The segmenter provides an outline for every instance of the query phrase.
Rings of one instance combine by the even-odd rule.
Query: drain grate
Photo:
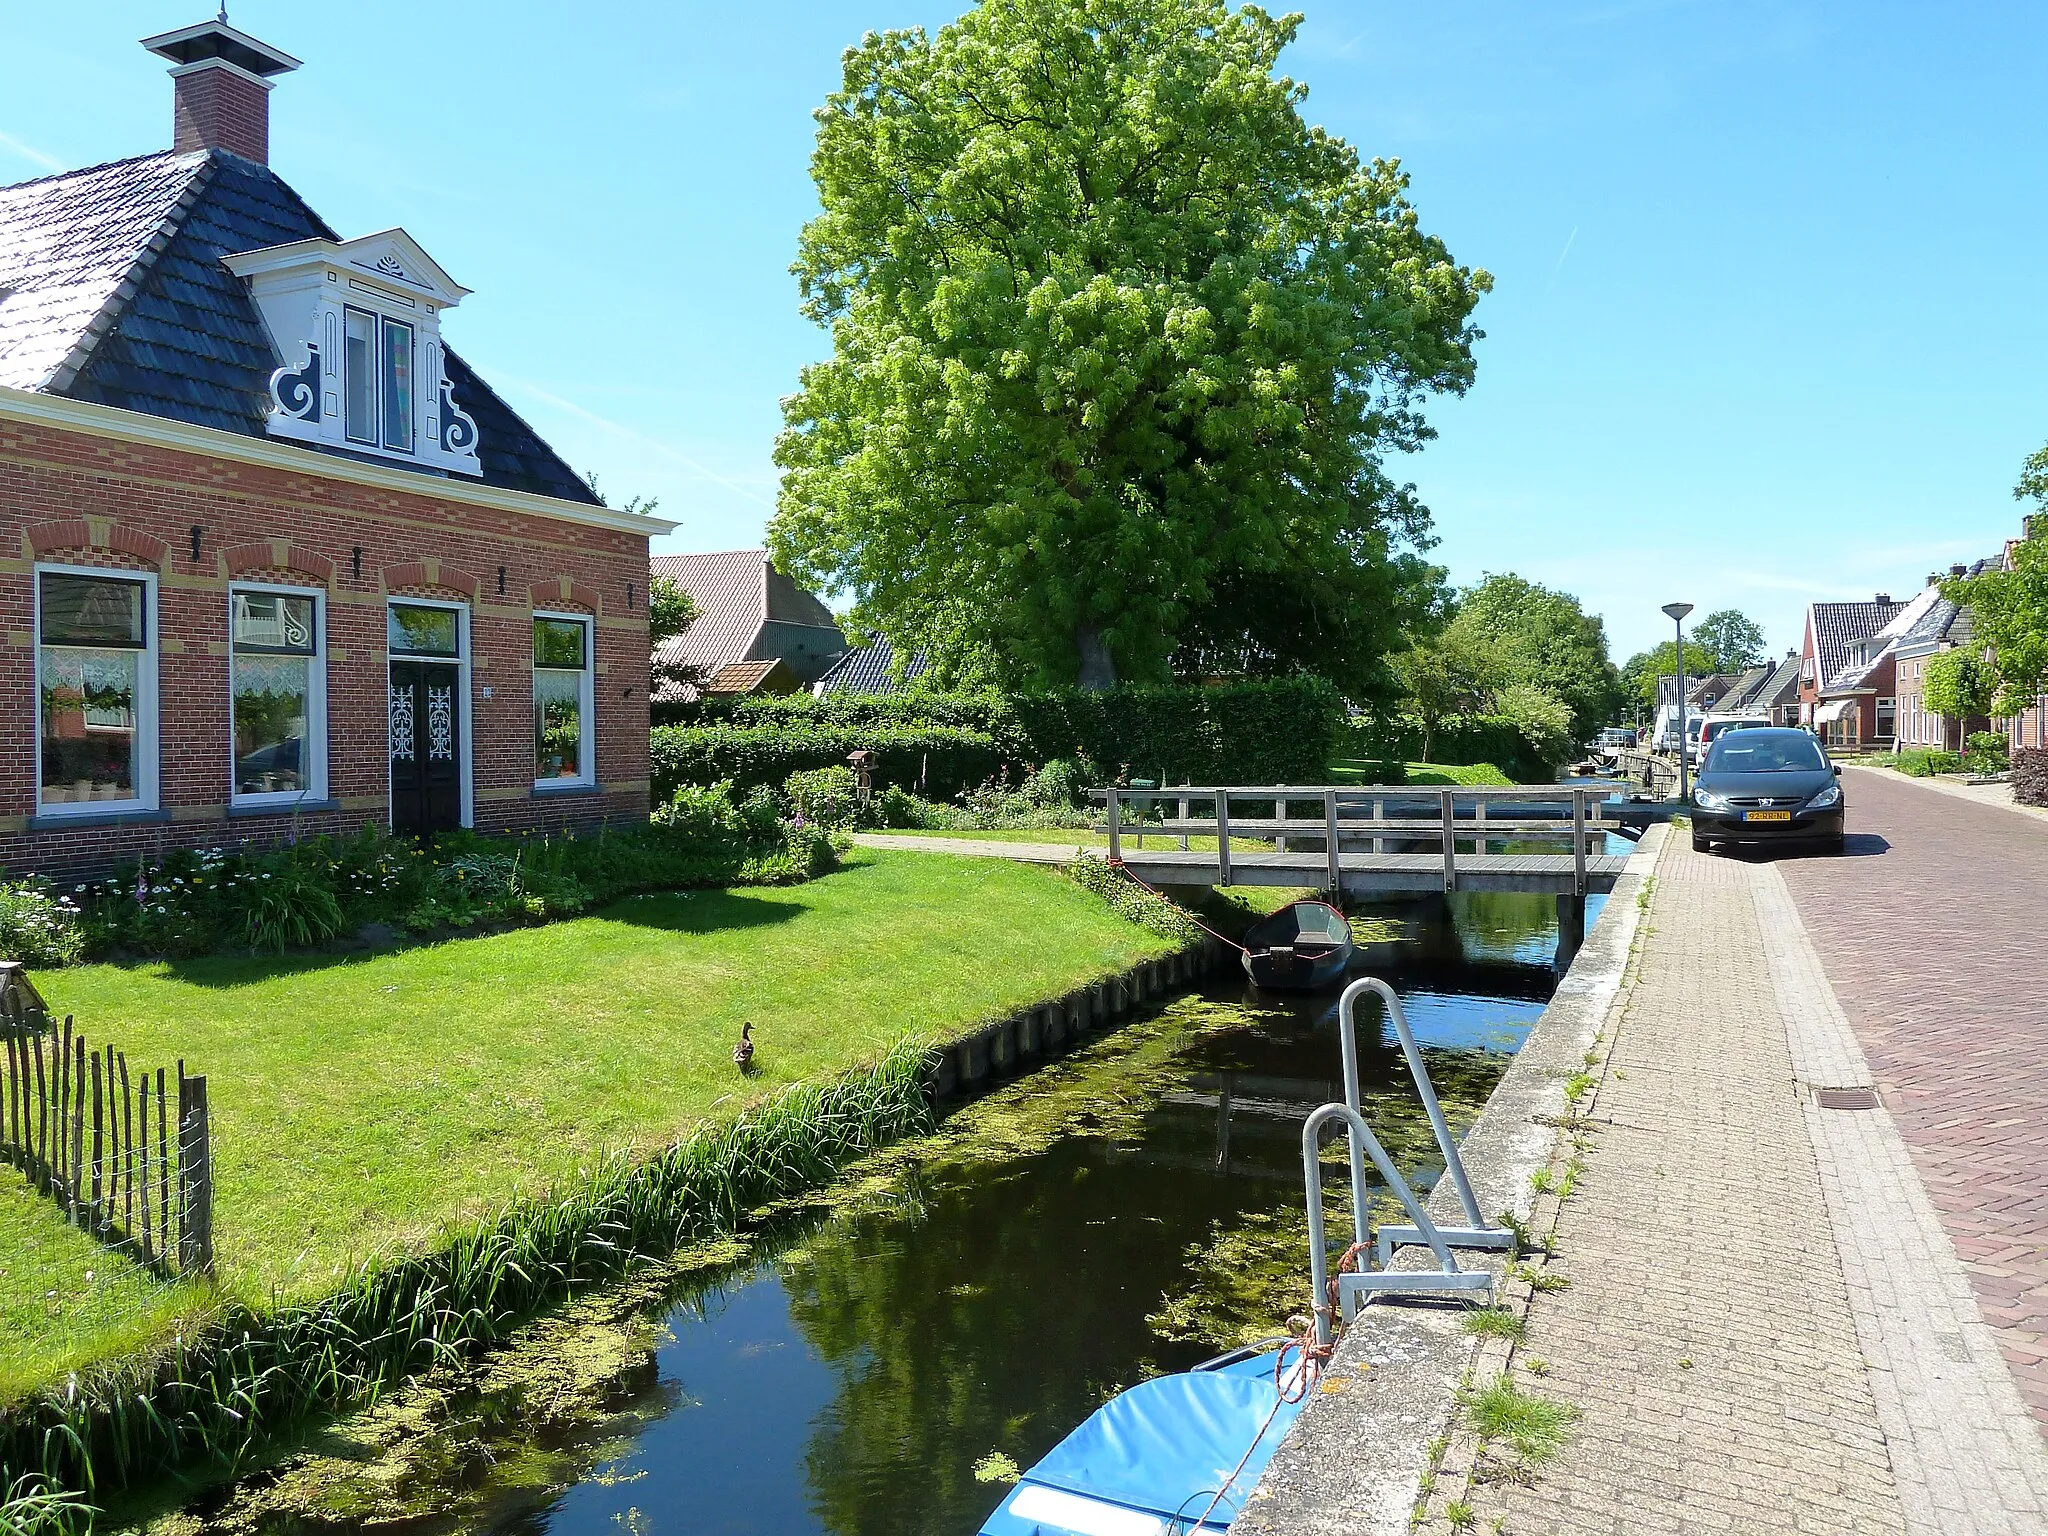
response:
[[[1870,1087],[1825,1087],[1815,1089],[1816,1102],[1823,1108],[1845,1110],[1873,1110],[1880,1106],[1876,1090]]]

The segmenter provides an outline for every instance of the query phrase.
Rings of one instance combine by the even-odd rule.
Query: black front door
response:
[[[396,660],[390,661],[389,722],[391,821],[393,832],[410,835],[427,835],[456,828],[461,824],[460,668],[451,662]]]

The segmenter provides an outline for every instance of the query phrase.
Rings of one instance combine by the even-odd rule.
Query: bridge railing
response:
[[[1569,839],[1574,861],[1575,889],[1584,892],[1590,844],[1621,824],[1598,816],[1589,806],[1605,798],[1605,789],[1553,784],[1513,786],[1169,786],[1152,789],[1114,787],[1090,792],[1105,808],[1105,821],[1094,829],[1108,834],[1111,859],[1122,860],[1124,835],[1132,835],[1141,849],[1146,835],[1172,835],[1185,851],[1191,836],[1215,836],[1220,884],[1231,884],[1232,839],[1270,840],[1284,853],[1291,837],[1322,839],[1330,887],[1339,886],[1346,843],[1355,851],[1383,852],[1387,840],[1439,842],[1447,889],[1455,888],[1458,841],[1472,841],[1482,856],[1488,839]],[[1556,815],[1514,814],[1514,806],[1557,804]],[[1236,815],[1232,806],[1245,802],[1266,808],[1266,814]],[[1148,818],[1143,808],[1171,806],[1174,814]],[[1297,808],[1310,806],[1316,814],[1299,816]],[[1428,807],[1427,815],[1411,814],[1417,807]],[[1206,803],[1210,815],[1193,814]]]

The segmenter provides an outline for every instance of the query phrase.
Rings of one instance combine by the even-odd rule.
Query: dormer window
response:
[[[414,396],[414,326],[405,322],[380,316],[354,306],[343,307],[343,385],[345,396],[345,437],[353,444],[373,445],[408,454],[414,452],[416,403]]]
[[[480,477],[475,421],[461,407],[445,369],[439,330],[441,315],[467,294],[401,230],[347,242],[312,239],[224,258],[226,266],[245,279],[285,363],[271,377],[272,409],[266,425],[273,435]]]

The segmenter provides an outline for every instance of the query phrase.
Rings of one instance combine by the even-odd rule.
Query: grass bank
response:
[[[360,957],[247,958],[76,968],[38,978],[52,1007],[141,1060],[180,1059],[212,1080],[219,1290],[161,1286],[74,1233],[16,1186],[0,1202],[0,1236],[8,1237],[0,1278],[0,1401],[166,1334],[180,1318],[237,1305],[259,1312],[327,1296],[370,1261],[424,1252],[508,1202],[588,1181],[609,1153],[651,1154],[700,1121],[728,1119],[782,1087],[880,1060],[902,1040],[956,1032],[1165,951],[1168,946],[1052,872],[998,862],[857,850],[841,871],[802,886],[640,897],[565,923]],[[757,1073],[741,1079],[729,1058],[743,1020],[755,1023]]]

